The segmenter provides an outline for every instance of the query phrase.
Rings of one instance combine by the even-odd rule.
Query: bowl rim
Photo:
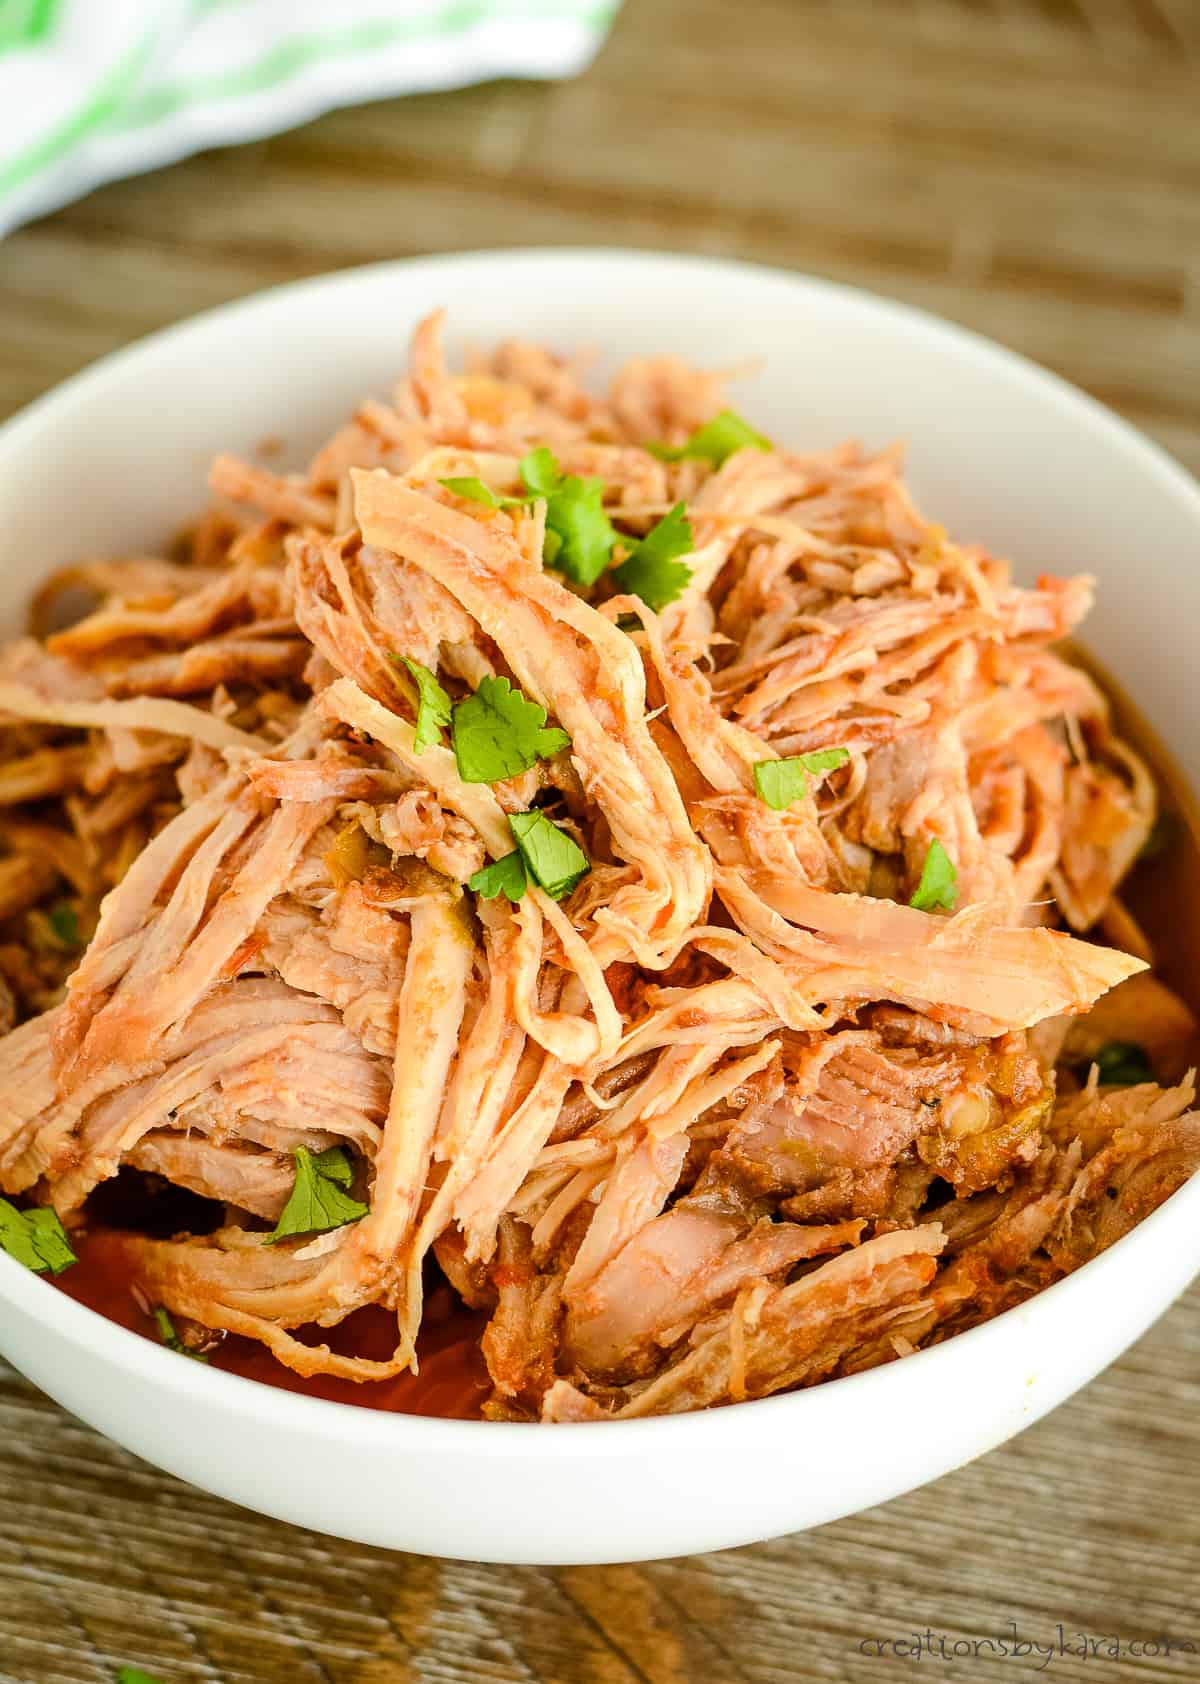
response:
[[[588,270],[609,264],[628,270],[670,270],[736,288],[747,283],[789,291],[798,302],[818,298],[962,355],[1011,388],[1019,388],[1125,458],[1190,517],[1200,538],[1200,485],[1166,451],[1086,393],[1019,352],[928,311],[852,285],[737,259],[615,246],[533,246],[411,256],[359,265],[276,285],[197,313],[95,360],[27,405],[0,426],[0,458],[29,444],[94,391],[225,323],[307,306],[316,297],[384,285],[391,276],[426,269],[434,286],[439,272],[516,266]],[[357,1444],[379,1450],[397,1447],[410,1434],[420,1441],[406,1447],[473,1455],[524,1456],[531,1448],[529,1432],[543,1423],[456,1420],[382,1410],[311,1396],[188,1361],[72,1299],[0,1252],[0,1295],[90,1358],[99,1358],[154,1386],[185,1394],[245,1419],[259,1417],[313,1436],[352,1436]],[[1148,1248],[1159,1230],[1200,1218],[1200,1172],[1105,1252],[1024,1302],[943,1342],[873,1369],[740,1404],[633,1420],[559,1423],[537,1440],[539,1458],[577,1454],[580,1433],[588,1432],[588,1453],[633,1453],[651,1435],[686,1432],[698,1439],[725,1437],[752,1419],[765,1427],[767,1414],[841,1405],[908,1375],[909,1383],[970,1362],[978,1345],[1053,1307],[1066,1308],[1068,1297],[1110,1281]]]

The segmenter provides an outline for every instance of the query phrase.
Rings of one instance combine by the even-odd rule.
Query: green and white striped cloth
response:
[[[0,0],[0,234],[84,193],[105,180],[144,171],[206,147],[234,143],[291,127],[335,106],[406,92],[450,88],[498,76],[560,77],[585,68],[601,41],[620,0]]]

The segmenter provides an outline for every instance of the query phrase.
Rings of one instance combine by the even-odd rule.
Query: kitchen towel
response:
[[[0,234],[89,191],[104,181],[150,169],[204,148],[240,142],[292,127],[334,107],[402,93],[450,88],[499,76],[550,78],[574,74],[588,64],[602,40],[620,0],[0,0]]]

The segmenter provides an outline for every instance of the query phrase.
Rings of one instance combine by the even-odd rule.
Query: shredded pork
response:
[[[494,1418],[601,1421],[736,1402],[889,1361],[1010,1307],[1108,1247],[1200,1166],[1190,1010],[1147,970],[1148,944],[1119,894],[1155,823],[1157,788],[1094,682],[1054,648],[1087,614],[1091,581],[1045,577],[1024,589],[996,556],[953,540],[914,506],[893,451],[802,454],[755,439],[715,460],[679,447],[722,410],[721,381],[664,357],[630,363],[598,397],[569,360],[516,341],[452,374],[436,316],[422,324],[391,404],[368,400],[304,471],[282,475],[223,455],[212,469],[220,504],[166,561],[141,556],[63,569],[37,595],[30,637],[0,655],[0,1188],[86,1231],[106,1182],[185,1191],[207,1216],[175,1233],[126,1233],[143,1298],[213,1332],[257,1339],[293,1370],[372,1380],[415,1366],[429,1269],[490,1318],[482,1340]],[[549,445],[563,473],[597,481],[622,557],[681,501],[691,529],[683,587],[657,611],[604,576],[585,589],[553,565],[544,501],[522,495],[521,458]],[[420,737],[416,687],[400,656],[429,669],[459,705],[487,679],[517,686],[570,741],[518,775],[471,782],[446,732]],[[557,898],[530,875],[523,896],[485,895],[477,873],[514,852],[510,816],[537,810],[582,848],[589,871]],[[338,1154],[361,1215],[277,1237],[304,1153]],[[320,1333],[372,1303],[397,1317],[391,1358],[333,1351]],[[763,799],[762,768],[830,751],[779,806]],[[922,893],[935,848],[952,864],[953,893]]]

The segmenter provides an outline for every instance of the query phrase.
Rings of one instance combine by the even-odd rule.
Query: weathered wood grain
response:
[[[176,1684],[406,1684],[415,1680],[454,1684],[758,1684],[886,1678],[909,1662],[864,1657],[863,1642],[931,1628],[948,1639],[1003,1635],[1011,1619],[1025,1639],[1054,1643],[1058,1623],[1093,1636],[1190,1636],[1200,1649],[1196,1377],[1200,1369],[1200,1298],[1193,1295],[1086,1392],[1013,1443],[921,1492],[814,1533],[740,1551],[643,1566],[597,1569],[504,1569],[398,1557],[279,1526],[183,1487],[94,1436],[14,1378],[0,1383],[0,1678],[26,1684],[109,1684],[113,1666],[132,1659]],[[1155,1681],[1195,1677],[1196,1656],[1106,1667],[1095,1658],[1055,1658],[1050,1676],[1080,1684],[1099,1677]],[[981,1680],[1032,1677],[1015,1658],[981,1657],[964,1676]],[[736,1470],[697,1469],[698,1480],[736,1477]],[[905,1423],[880,1421],[880,1432],[900,1436]]]
[[[505,84],[337,113],[299,132],[105,189],[0,244],[0,414],[11,411],[81,365],[149,330],[267,284],[381,256],[492,245],[610,242],[724,253],[815,271],[925,305],[995,336],[1081,383],[1200,469],[1200,8],[1191,0],[653,0],[629,0],[612,39],[589,75],[568,86]],[[9,1374],[0,1378],[0,1684],[110,1684],[116,1664],[135,1661],[170,1684],[777,1684],[898,1678],[918,1663],[862,1653],[863,1642],[931,1628],[949,1641],[1000,1634],[1011,1619],[1027,1639],[1054,1642],[1057,1623],[1094,1635],[1200,1637],[1200,1291],[1193,1291],[1118,1365],[1048,1420],[993,1455],[887,1507],[778,1544],[630,1569],[508,1570],[396,1557],[285,1528],[189,1490],[102,1441]],[[1200,1653],[1169,1658],[1055,1657],[1044,1675],[1073,1684],[1200,1677]],[[1038,1658],[983,1656],[952,1668],[971,1683],[1032,1678]],[[952,1675],[943,1661],[925,1658],[915,1675]],[[696,1468],[697,1481],[736,1477],[736,1469]]]

